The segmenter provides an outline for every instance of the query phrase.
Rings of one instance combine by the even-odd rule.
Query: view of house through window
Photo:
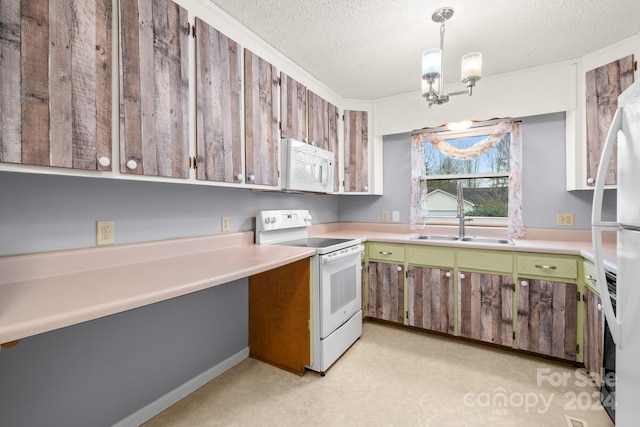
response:
[[[427,141],[423,142],[425,174],[422,178],[423,183],[427,188],[427,200],[430,218],[434,220],[456,217],[458,204],[457,181],[461,181],[463,189],[462,194],[462,203],[465,217],[485,218],[489,220],[505,219],[508,215],[510,148],[511,134],[507,131],[496,144],[478,157],[467,159],[449,157]],[[448,135],[444,132],[439,137],[452,150],[463,151],[485,140],[495,127],[491,126]]]

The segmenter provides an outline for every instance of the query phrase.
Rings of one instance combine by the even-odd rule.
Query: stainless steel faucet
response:
[[[462,180],[457,180],[457,218],[459,218],[459,238],[460,240],[464,239],[465,235],[465,222],[473,220],[470,218],[465,218],[464,206],[463,195],[463,187]]]

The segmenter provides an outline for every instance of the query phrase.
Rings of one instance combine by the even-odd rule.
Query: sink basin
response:
[[[515,243],[509,239],[494,238],[480,237],[466,237],[460,240],[467,242],[481,243],[494,244],[508,244],[512,245]]]
[[[419,240],[430,240],[449,241],[457,241],[459,237],[453,236],[431,235],[417,235],[419,236],[412,237],[412,239]]]

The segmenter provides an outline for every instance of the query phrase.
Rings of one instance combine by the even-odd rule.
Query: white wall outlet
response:
[[[389,221],[389,212],[387,211],[382,211],[382,221]]]
[[[114,221],[96,221],[96,245],[109,245],[114,243]]]
[[[400,220],[400,212],[398,211],[392,211],[392,222],[399,222]]]
[[[574,225],[574,214],[572,213],[558,213],[557,216],[557,226],[573,227]]]
[[[226,232],[229,231],[229,217],[225,216],[221,217],[221,230],[222,232]]]

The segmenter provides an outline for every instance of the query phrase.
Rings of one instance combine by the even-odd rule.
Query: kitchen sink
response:
[[[424,240],[451,241],[455,241],[459,240],[459,238],[455,236],[432,235],[431,235],[419,235],[411,238],[411,239],[420,240]]]
[[[481,237],[465,237],[460,240],[466,242],[482,243],[493,244],[507,244],[514,245],[514,242],[510,239],[493,238]]]

